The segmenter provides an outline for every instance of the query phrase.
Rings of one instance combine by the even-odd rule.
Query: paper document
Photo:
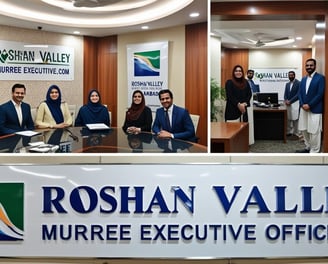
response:
[[[110,129],[110,127],[103,123],[96,123],[92,124],[86,124],[87,128],[91,130],[97,130]]]
[[[28,130],[24,130],[26,131],[20,131],[15,133],[15,134],[24,136],[28,136],[31,137],[42,133],[34,131]]]

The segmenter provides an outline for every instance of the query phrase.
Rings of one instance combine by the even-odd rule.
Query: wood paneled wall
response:
[[[228,21],[231,20],[289,20],[316,20],[328,24],[328,14],[327,1],[277,1],[273,2],[267,1],[246,1],[242,2],[211,2],[211,15],[216,15],[222,20]],[[320,72],[324,74],[327,79],[328,73],[328,67],[325,66],[328,61],[328,29],[327,25],[324,31],[325,37],[324,43],[320,45],[320,49],[316,50],[316,58],[320,63]],[[328,152],[328,107],[325,106],[323,116],[323,152]],[[324,105],[327,105],[328,99],[327,80],[326,81],[326,90],[324,98]],[[249,13],[250,8],[254,8],[258,12],[255,14]],[[313,57],[311,55],[306,58]],[[305,53],[305,56],[309,55]]]
[[[232,78],[232,71],[234,66],[236,65],[240,65],[243,67],[245,76],[248,69],[249,61],[249,53],[247,49],[237,49],[239,50],[231,49],[222,49],[222,54],[221,59],[222,57],[221,64],[221,86],[224,87],[227,80]]]
[[[83,101],[85,104],[88,100],[88,94],[90,89],[95,88],[99,90],[103,104],[107,105],[108,110],[112,112],[112,118],[111,122],[113,127],[117,126],[117,36],[103,37],[105,38],[85,37],[84,40],[84,93],[84,97]]]
[[[191,114],[198,114],[200,117],[197,131],[197,135],[199,138],[199,143],[203,145],[207,145],[207,131],[208,117],[207,96],[208,92],[207,55],[207,23],[200,23],[186,26],[186,50],[185,67],[186,71],[185,76],[185,101],[186,107]]]

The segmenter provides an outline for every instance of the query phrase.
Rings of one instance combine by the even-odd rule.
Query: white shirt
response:
[[[12,100],[13,103],[15,107],[19,122],[20,126],[22,125],[22,114],[21,103],[17,104],[16,102]]]

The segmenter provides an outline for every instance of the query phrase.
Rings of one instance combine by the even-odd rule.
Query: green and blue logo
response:
[[[152,51],[138,52],[134,53],[134,76],[159,76],[160,74],[160,50],[156,50]]]
[[[24,183],[0,183],[0,241],[19,241],[23,240],[24,226]]]

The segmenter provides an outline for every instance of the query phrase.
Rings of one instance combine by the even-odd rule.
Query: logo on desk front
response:
[[[133,58],[134,56],[134,76],[159,76],[160,74],[160,50],[153,50],[155,51],[139,52],[135,52]]]
[[[24,183],[0,183],[0,241],[19,241],[23,240],[24,226]]]

